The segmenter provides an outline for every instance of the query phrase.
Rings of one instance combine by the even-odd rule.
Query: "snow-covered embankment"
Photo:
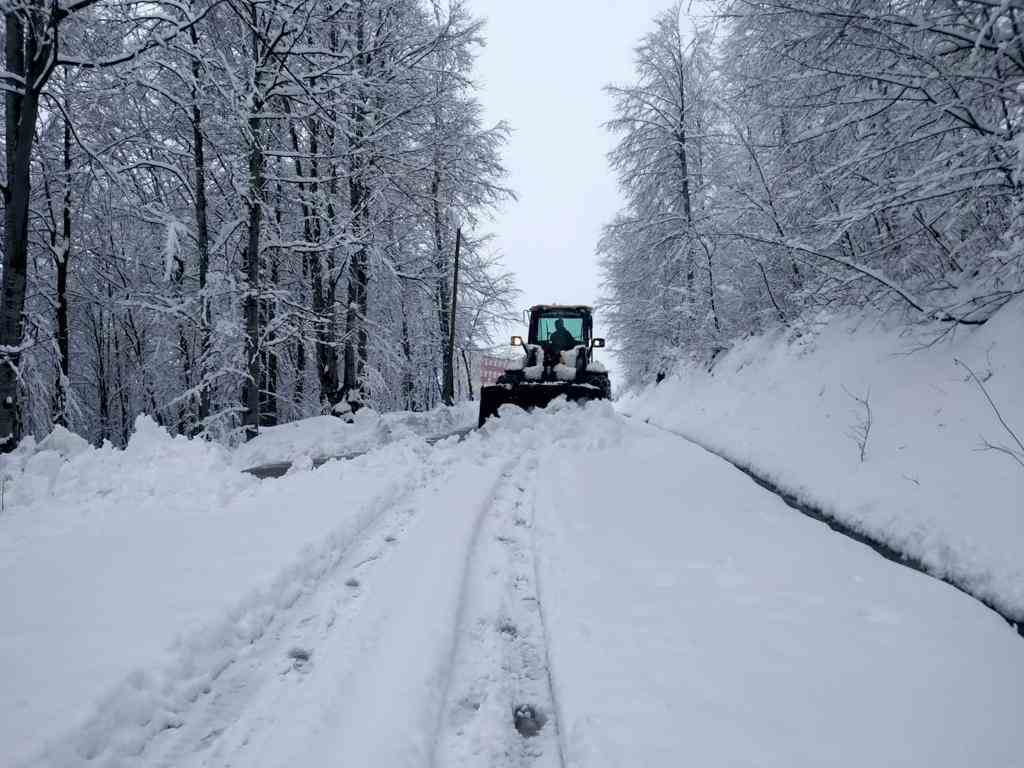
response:
[[[931,573],[951,580],[1011,616],[1024,618],[1024,468],[1010,456],[984,447],[984,443],[1015,445],[963,364],[974,371],[1017,436],[1024,440],[1024,298],[1016,299],[978,329],[937,326],[909,330],[899,322],[863,316],[834,319],[816,333],[795,340],[780,333],[743,341],[718,360],[711,371],[687,365],[658,385],[623,398],[619,407],[626,413],[679,432],[770,479],[776,485],[845,524],[923,562]],[[870,405],[870,429],[863,441],[868,415]],[[866,442],[862,462],[858,440]]]

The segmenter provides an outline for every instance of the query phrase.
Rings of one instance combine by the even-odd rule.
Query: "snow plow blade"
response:
[[[571,401],[578,401],[604,399],[605,395],[599,387],[584,384],[568,383],[541,382],[533,384],[507,385],[496,385],[483,387],[480,394],[480,406],[478,426],[482,427],[487,419],[497,415],[499,409],[502,405],[511,404],[526,410],[538,407],[544,408],[553,400],[564,395]]]

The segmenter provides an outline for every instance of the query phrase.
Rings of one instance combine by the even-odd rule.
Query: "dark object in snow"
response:
[[[293,668],[300,669],[310,661],[312,653],[310,650],[299,647],[293,647],[288,653],[288,658],[292,659]]]
[[[605,339],[593,337],[592,308],[584,305],[535,305],[530,309],[529,332],[526,344],[520,336],[512,336],[512,345],[525,347],[525,358],[503,372],[494,385],[481,388],[478,426],[497,414],[501,405],[512,404],[524,409],[547,406],[551,401],[563,395],[573,401],[608,399],[611,394],[609,377],[605,368],[593,359],[593,349],[605,347]]]
[[[536,736],[542,729],[546,722],[546,718],[542,712],[530,705],[518,705],[514,712],[514,726],[519,733],[526,738],[530,738]]]
[[[354,389],[349,391],[347,396],[342,400],[334,405],[330,410],[330,414],[335,416],[347,423],[353,423],[355,414],[365,405],[362,400],[362,395],[358,390]]]
[[[351,577],[345,581],[345,585],[352,588],[356,588],[360,586],[360,581],[353,577]]]

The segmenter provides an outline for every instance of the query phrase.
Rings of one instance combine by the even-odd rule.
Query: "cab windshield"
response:
[[[583,318],[579,316],[551,314],[553,315],[543,315],[538,319],[537,334],[537,341],[541,344],[549,343],[553,334],[557,332],[556,322],[560,321],[565,331],[571,336],[571,340],[560,333],[556,334],[556,341],[562,341],[559,345],[565,349],[570,349],[574,346],[583,343]]]

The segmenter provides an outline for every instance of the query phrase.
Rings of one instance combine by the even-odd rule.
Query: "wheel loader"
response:
[[[610,383],[606,368],[592,356],[595,349],[605,347],[605,339],[593,337],[592,307],[583,305],[535,305],[529,309],[529,332],[526,340],[519,336],[512,336],[511,345],[522,348],[524,354],[517,360],[511,361],[494,385],[482,387],[480,394],[479,427],[489,418],[496,416],[501,405],[512,404],[524,409],[547,406],[551,401],[563,395],[573,401],[611,398]]]

